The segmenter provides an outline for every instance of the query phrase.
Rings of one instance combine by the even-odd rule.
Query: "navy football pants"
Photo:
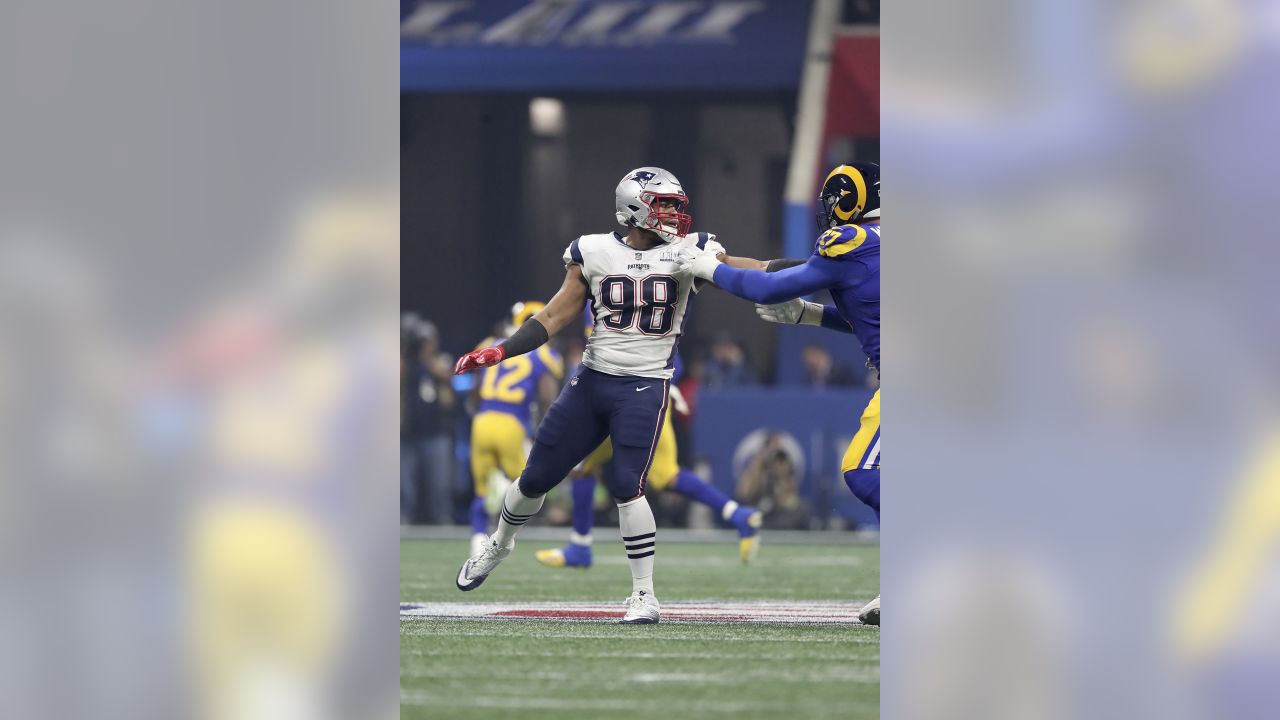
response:
[[[614,376],[579,366],[573,377],[547,412],[538,428],[532,450],[520,480],[520,487],[528,494],[544,494],[560,483],[569,472],[609,436],[613,443],[611,493],[620,501],[643,495],[645,481],[655,452],[667,401],[667,380],[648,378]]]

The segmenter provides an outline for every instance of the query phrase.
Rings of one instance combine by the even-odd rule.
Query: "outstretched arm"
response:
[[[766,270],[768,266],[768,262],[759,260],[752,258],[729,256],[723,253],[719,253],[716,257],[722,263],[731,267],[748,270]]]
[[[734,295],[762,304],[773,304],[803,296],[835,284],[839,278],[839,269],[834,262],[821,258],[811,258],[804,264],[771,273],[758,270],[746,270],[722,264],[715,268],[712,280],[717,286]]]
[[[806,261],[785,258],[765,261],[746,257],[729,256],[723,245],[718,240],[715,234],[705,233],[699,235],[704,238],[698,247],[712,253],[718,261],[732,267],[747,270],[761,270],[769,272],[774,272],[803,263]]]
[[[850,334],[854,333],[853,329],[840,313],[837,307],[806,302],[806,313],[800,318],[800,323],[817,324],[825,328]],[[821,315],[817,323],[810,323],[806,315],[814,310],[815,306],[821,308]]]
[[[471,370],[498,364],[508,357],[532,352],[547,342],[553,334],[564,328],[571,320],[578,317],[585,303],[587,286],[580,267],[575,264],[568,267],[565,279],[560,289],[544,308],[524,323],[511,337],[497,345],[473,351],[460,357],[454,369],[455,374],[460,374]]]
[[[805,324],[818,326],[844,333],[853,334],[853,329],[835,307],[798,299],[771,305],[756,305],[756,312],[763,319],[769,322],[785,324]]]
[[[757,305],[757,312],[761,317],[772,322],[794,323],[816,325],[840,332],[852,334],[853,330],[835,307],[798,299],[781,305]],[[729,256],[721,254],[716,257],[724,265],[742,270],[762,270],[767,273],[774,273],[790,268],[804,265],[806,261],[802,259],[781,258],[768,261]],[[771,313],[768,308],[776,308]]]

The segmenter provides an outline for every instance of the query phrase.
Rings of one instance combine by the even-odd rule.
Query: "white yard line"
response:
[[[853,603],[793,602],[768,601],[740,602],[676,602],[664,604],[662,622],[670,624],[712,624],[723,625],[762,624],[858,625],[857,614],[861,606]],[[401,603],[401,620],[511,620],[574,623],[614,623],[623,613],[618,603],[560,602],[531,602],[447,603]]]

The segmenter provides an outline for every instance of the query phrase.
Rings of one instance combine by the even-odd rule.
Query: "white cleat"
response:
[[[489,536],[483,533],[474,533],[471,538],[470,555],[474,557],[482,552],[489,538]]]
[[[637,590],[626,601],[626,612],[619,624],[655,624],[659,622],[660,616],[660,606],[655,596],[644,590]]]
[[[456,582],[458,589],[464,591],[470,591],[480,586],[496,566],[510,554],[514,546],[500,547],[492,538],[487,538],[484,542],[481,551],[467,560],[460,569]]]
[[[880,606],[881,602],[879,594],[875,598],[862,607],[859,613],[859,619],[863,624],[880,626]]]

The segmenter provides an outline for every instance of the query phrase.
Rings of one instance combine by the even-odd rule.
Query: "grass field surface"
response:
[[[756,561],[744,567],[738,560],[736,544],[660,543],[655,574],[656,595],[673,617],[681,607],[748,607],[769,601],[768,607],[849,604],[841,624],[799,625],[789,623],[681,620],[649,626],[619,626],[608,620],[478,619],[401,616],[401,716],[405,718],[512,718],[582,720],[620,717],[671,720],[687,718],[835,718],[857,720],[879,717],[879,629],[848,623],[858,605],[878,593],[878,546],[765,545]],[[546,568],[534,561],[534,550],[556,544],[524,541],[478,590],[463,594],[454,587],[454,578],[469,549],[464,540],[404,540],[401,546],[401,601],[439,609],[440,604],[499,604],[505,609],[529,605],[574,608],[590,603],[621,616],[631,580],[620,543],[597,543],[591,570]]]

